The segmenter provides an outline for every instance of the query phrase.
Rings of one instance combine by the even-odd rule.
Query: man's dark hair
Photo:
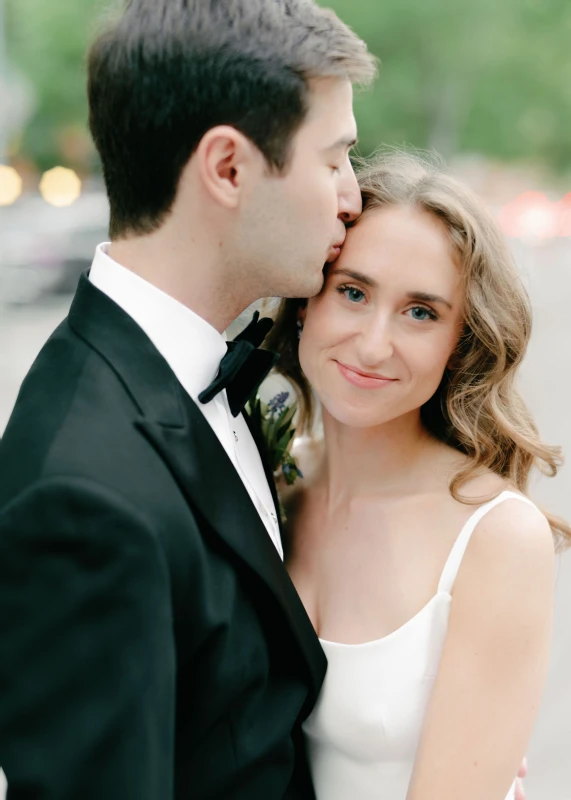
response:
[[[129,233],[148,233],[159,228],[173,205],[182,171],[206,132],[217,125],[231,125],[245,135],[259,148],[271,168],[281,171],[287,166],[292,139],[304,120],[308,107],[308,80],[321,77],[343,77],[360,84],[368,83],[375,73],[375,62],[360,39],[331,11],[318,7],[310,0],[131,0],[118,20],[112,23],[93,44],[88,58],[88,90],[91,131],[102,162],[111,211],[110,236],[115,239]]]

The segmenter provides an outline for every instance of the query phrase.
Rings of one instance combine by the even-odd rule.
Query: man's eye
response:
[[[359,289],[354,287],[348,286],[341,286],[336,290],[348,299],[352,303],[359,303],[364,297],[364,293]]]
[[[433,320],[437,320],[438,318],[437,314],[432,310],[422,306],[417,306],[408,310],[407,313],[410,313],[411,317],[416,320],[420,321]]]

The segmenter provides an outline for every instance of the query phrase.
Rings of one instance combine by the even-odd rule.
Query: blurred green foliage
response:
[[[506,160],[520,159],[542,162],[557,170],[571,167],[571,57],[571,2],[565,0],[348,0],[321,0],[321,4],[333,8],[367,43],[371,51],[381,59],[380,77],[372,93],[359,96],[356,105],[362,153],[367,154],[381,142],[389,144],[410,144],[422,148],[433,148],[447,157],[459,152],[477,153]]]
[[[33,158],[40,168],[50,168],[62,159],[62,135],[66,131],[78,128],[85,130],[87,122],[85,55],[88,44],[96,29],[105,6],[102,0],[5,0],[7,57],[32,84],[37,95],[37,106],[33,117],[27,126],[19,146],[22,153]]]
[[[571,167],[571,60],[569,56],[571,37],[571,2],[565,0],[347,0],[319,0],[333,9],[358,32],[381,61],[380,77],[373,91],[358,95],[356,105],[362,151],[365,155],[382,142],[435,149],[447,157],[459,152],[477,153],[506,160],[533,160],[559,170]],[[62,158],[62,131],[86,124],[84,53],[102,15],[112,0],[6,0],[8,54],[13,63],[33,82],[38,94],[38,105],[20,147],[42,167],[51,166]]]

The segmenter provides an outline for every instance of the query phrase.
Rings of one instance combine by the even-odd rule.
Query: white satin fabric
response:
[[[467,521],[454,544],[443,571],[437,592],[422,610],[400,628],[382,639],[358,645],[347,645],[321,640],[328,660],[328,670],[317,704],[304,726],[317,800],[405,800],[427,705],[439,664],[448,626],[452,588],[467,545],[476,526],[486,513],[503,501],[513,498],[532,503],[517,493],[505,491],[493,500],[479,507]],[[513,800],[515,790],[512,785],[506,800]]]

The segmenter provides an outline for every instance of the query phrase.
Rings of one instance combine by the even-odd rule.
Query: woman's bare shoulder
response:
[[[488,469],[481,468],[470,474],[467,480],[456,486],[453,493],[450,489],[455,477],[471,464],[469,458],[446,446],[439,454],[440,462],[444,469],[440,474],[445,477],[446,490],[442,484],[443,496],[447,497],[446,504],[452,514],[457,514],[466,519],[479,507],[493,500],[506,491],[516,496],[506,498],[485,515],[475,529],[470,550],[475,550],[480,541],[484,550],[489,549],[488,556],[492,556],[496,547],[521,546],[522,538],[530,536],[537,541],[537,547],[549,550],[553,542],[553,538],[550,526],[546,518],[539,508],[516,486],[512,482]]]
[[[504,491],[520,492],[511,482],[489,469],[482,467],[473,470],[466,480],[460,484],[457,490],[458,497],[467,503],[476,505],[492,499]],[[449,490],[451,483],[456,476],[465,470],[470,468],[473,463],[470,457],[443,443],[438,443],[439,451],[436,458],[444,470],[440,473],[446,476],[447,489]]]
[[[472,607],[473,599],[477,598],[475,605],[483,621],[492,616],[499,621],[501,607],[505,610],[504,620],[507,625],[510,620],[523,619],[530,613],[529,604],[543,607],[552,592],[552,583],[555,558],[555,542],[549,522],[539,508],[507,482],[503,481],[499,484],[485,484],[486,489],[493,489],[496,497],[506,490],[512,493],[487,511],[475,527],[459,571],[455,587],[456,609]],[[482,592],[483,585],[487,591]]]
[[[538,507],[527,499],[521,492],[517,492],[508,484],[506,488],[515,495],[506,499],[491,509],[483,518],[475,530],[473,550],[485,559],[500,558],[513,564],[527,565],[532,570],[541,563],[552,563],[554,555],[554,539],[548,520]]]

